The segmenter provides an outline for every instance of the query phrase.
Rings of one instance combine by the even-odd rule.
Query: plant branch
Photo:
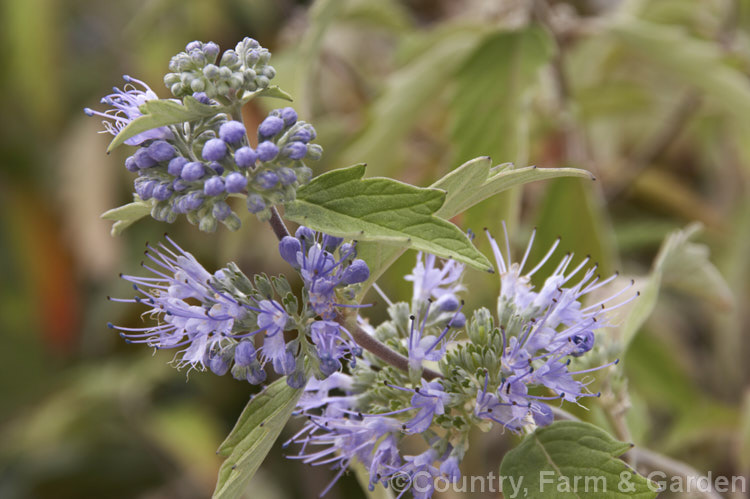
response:
[[[352,324],[349,328],[351,334],[357,344],[388,364],[407,372],[409,371],[408,359],[379,341],[356,324]],[[280,240],[290,234],[276,207],[271,207],[271,217],[269,222],[276,236]],[[428,368],[424,368],[422,375],[428,381],[442,376],[441,374]],[[340,314],[337,317],[337,322],[346,327],[346,318]]]
[[[279,213],[275,206],[270,208],[271,213],[271,217],[269,222],[276,236],[280,240],[287,236],[291,236]]]

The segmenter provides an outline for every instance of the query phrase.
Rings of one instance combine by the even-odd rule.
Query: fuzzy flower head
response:
[[[263,365],[269,361],[279,374],[288,375],[295,370],[297,363],[293,347],[284,341],[284,331],[290,321],[289,313],[277,302],[271,299],[258,300],[254,297],[248,281],[233,265],[211,274],[192,256],[167,237],[169,245],[161,243],[145,252],[149,262],[141,264],[153,274],[148,277],[121,275],[139,294],[131,299],[110,299],[117,302],[139,303],[150,307],[142,316],[158,320],[158,325],[134,328],[111,325],[129,343],[141,343],[157,349],[180,349],[175,357],[176,367],[203,370],[207,368],[216,374],[223,375],[231,369],[233,376],[256,384],[265,380]],[[242,277],[248,284],[247,293],[236,290],[229,292],[221,289],[228,282],[235,282]],[[263,345],[257,349],[253,338],[261,332],[263,337]]]
[[[88,116],[99,116],[103,118],[104,132],[115,136],[126,126],[135,119],[141,116],[140,106],[150,100],[155,100],[159,98],[146,83],[126,75],[122,78],[127,82],[123,89],[114,88],[113,93],[102,98],[101,102],[111,107],[107,111],[101,112],[89,108],[83,109]],[[172,139],[172,132],[166,127],[160,127],[137,134],[124,142],[129,145],[138,145],[148,140]]]
[[[297,230],[294,237],[286,236],[279,243],[280,254],[287,262],[299,271],[304,283],[311,307],[320,317],[327,321],[333,321],[336,317],[336,307],[343,307],[347,305],[337,302],[336,289],[365,282],[369,277],[369,268],[363,260],[356,258],[356,250],[354,244],[345,243],[339,238],[315,232],[304,226]]]
[[[491,235],[490,240],[496,259],[501,281],[496,323],[486,309],[477,310],[467,329],[471,343],[448,356],[444,366],[457,365],[469,372],[484,371],[483,379],[479,377],[473,415],[477,418],[496,422],[516,433],[529,423],[541,426],[552,423],[551,401],[566,401],[575,403],[581,398],[599,395],[588,391],[587,386],[592,380],[586,374],[614,365],[617,361],[590,369],[575,370],[570,367],[573,359],[585,354],[595,346],[595,331],[609,326],[608,313],[631,301],[637,294],[618,300],[632,285],[590,305],[582,305],[582,298],[614,280],[616,276],[603,280],[596,273],[595,267],[585,270],[588,258],[571,269],[573,254],[566,254],[553,272],[537,290],[531,283],[531,278],[553,255],[559,240],[531,270],[525,270],[534,237],[533,233],[521,263],[511,262],[507,243],[505,255]],[[472,360],[472,354],[488,348],[493,352],[491,364],[478,364]],[[544,387],[547,393],[538,395],[534,387]]]

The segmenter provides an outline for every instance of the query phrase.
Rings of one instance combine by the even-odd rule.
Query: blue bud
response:
[[[181,178],[186,181],[190,182],[195,181],[199,179],[203,176],[205,172],[204,165],[199,162],[191,162],[186,164],[182,170],[181,174]]]
[[[295,268],[300,267],[297,259],[297,255],[301,250],[301,246],[300,242],[297,238],[285,235],[279,243],[279,252],[283,259]]]
[[[336,251],[334,250],[339,247],[343,241],[343,238],[329,235],[323,235],[323,245],[324,249],[330,252]]]
[[[174,147],[170,144],[165,141],[161,140],[157,140],[152,143],[148,146],[147,151],[148,153],[155,161],[160,162],[168,161],[175,157],[176,151]]]
[[[449,326],[455,328],[461,328],[465,326],[466,322],[466,318],[464,314],[460,312],[456,313],[449,323]]]
[[[574,351],[570,354],[574,356],[574,357],[578,357],[589,351],[593,348],[595,341],[595,337],[593,331],[587,330],[573,336],[572,340],[576,347]]]
[[[139,169],[136,160],[134,156],[129,156],[125,161],[125,166],[128,171],[133,172],[133,173],[138,172]]]
[[[274,116],[267,116],[263,121],[258,128],[258,132],[259,136],[264,137],[270,137],[275,135],[281,132],[284,128],[284,120],[278,117]]]
[[[535,410],[532,411],[532,415],[535,422],[537,426],[547,426],[551,424],[554,419],[554,415],[551,408],[548,405],[541,403],[534,405]]]
[[[258,194],[250,194],[247,198],[247,207],[249,212],[253,213],[257,213],[264,210],[266,208],[266,204],[262,196]]]
[[[369,278],[370,273],[369,268],[364,260],[360,259],[356,259],[342,272],[342,282],[347,285],[364,282]]]
[[[219,71],[219,67],[213,64],[207,64],[203,69],[203,75],[207,78],[211,79],[215,79],[219,74],[220,70]]]
[[[239,167],[244,168],[253,167],[257,161],[258,157],[257,153],[250,147],[246,146],[240,148],[236,151],[234,156],[235,162]]]
[[[215,61],[216,57],[217,57],[220,50],[219,46],[215,42],[210,41],[203,45],[203,51],[209,61]]]
[[[304,371],[298,370],[289,375],[286,379],[287,384],[292,388],[297,389],[303,389],[307,382]]]
[[[186,196],[185,201],[185,205],[186,211],[193,211],[197,209],[202,205],[203,201],[203,197],[197,192],[192,192]]]
[[[284,354],[282,356],[274,358],[272,362],[275,373],[282,375],[288,375],[295,371],[296,365],[296,359],[293,352],[294,344],[291,343],[286,346]],[[281,334],[280,332],[275,334]]]
[[[307,148],[307,152],[306,157],[311,160],[315,161],[319,160],[322,156],[323,151],[322,147],[318,144],[309,144]]]
[[[315,232],[311,229],[305,226],[299,226],[295,233],[295,237],[305,244],[306,249],[311,247],[315,240]]]
[[[322,374],[326,377],[330,376],[334,373],[339,371],[342,366],[341,362],[337,359],[333,358],[329,356],[324,357],[326,358],[321,357],[320,362],[320,369]]]
[[[285,145],[282,154],[293,160],[299,160],[305,157],[308,149],[307,145],[302,142],[295,141],[289,143]]]
[[[256,176],[255,180],[259,187],[266,190],[271,189],[277,184],[279,180],[278,175],[274,172],[270,170],[265,170]]]
[[[167,168],[167,172],[171,175],[178,177],[180,176],[184,167],[188,162],[188,160],[182,156],[178,156],[171,159],[169,163]]]
[[[444,294],[437,299],[436,305],[441,311],[452,312],[458,310],[460,303],[456,296],[451,294]]]
[[[212,214],[217,220],[222,221],[224,220],[232,214],[232,211],[229,205],[224,201],[219,201],[214,204],[212,210]]]
[[[232,120],[222,124],[219,129],[219,135],[220,139],[230,144],[235,144],[240,142],[246,135],[246,130],[242,122]]]
[[[349,258],[356,257],[356,248],[355,244],[349,243],[345,243],[341,245],[340,252],[341,256],[345,258]]]
[[[195,40],[190,42],[186,45],[185,51],[189,53],[190,52],[194,50],[200,50],[202,46],[202,42],[198,41],[199,40]]]
[[[258,159],[261,161],[266,162],[273,160],[278,154],[279,150],[276,144],[270,141],[264,141],[259,144],[257,148]]]
[[[226,143],[220,139],[213,138],[207,141],[204,145],[202,152],[202,156],[204,160],[211,161],[219,161],[226,155],[227,151]]]
[[[179,178],[175,179],[172,185],[172,189],[176,192],[180,192],[188,188],[188,184],[183,180]]]
[[[235,363],[241,366],[249,366],[256,361],[257,351],[252,341],[253,340],[243,340],[238,343],[235,350]]]
[[[207,180],[204,185],[204,194],[208,196],[218,196],[224,192],[224,183],[221,177],[217,176],[213,176]]]
[[[147,200],[152,198],[154,189],[158,184],[158,183],[152,180],[146,180],[140,177],[135,180],[135,190],[137,195],[143,200]]]
[[[153,190],[153,197],[158,201],[164,201],[170,198],[173,192],[169,185],[165,183],[159,183]]]
[[[218,175],[222,175],[224,171],[224,167],[219,163],[215,161],[214,161],[209,164],[209,167]]]
[[[280,116],[283,120],[286,127],[290,126],[297,122],[298,116],[296,112],[293,108],[289,107],[285,107],[280,110]]]
[[[194,98],[199,102],[203,104],[210,105],[211,101],[205,92],[196,92],[191,96]]]
[[[247,178],[242,173],[236,172],[232,172],[226,176],[224,180],[225,184],[226,191],[229,193],[238,193],[244,190],[247,184]]]
[[[300,125],[294,132],[291,137],[291,140],[295,141],[299,141],[307,143],[315,139],[317,135],[315,130],[313,126],[307,123],[300,123]]]
[[[298,129],[291,135],[290,140],[305,143],[307,143],[314,139],[314,133],[311,133],[312,127],[302,127]]]
[[[222,376],[228,372],[230,365],[228,361],[223,357],[220,352],[214,354],[208,353],[206,361],[208,367],[215,375]]]
[[[258,363],[249,369],[246,380],[253,385],[260,385],[265,381],[267,376],[266,373]]]
[[[282,185],[290,185],[294,184],[297,180],[297,176],[295,172],[290,168],[286,167],[282,167],[277,170],[277,174]]]
[[[133,156],[137,165],[141,169],[146,169],[155,166],[158,162],[150,156],[145,148],[139,148]]]

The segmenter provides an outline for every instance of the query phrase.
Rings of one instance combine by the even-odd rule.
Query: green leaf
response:
[[[509,162],[521,166],[528,164],[529,132],[534,114],[531,106],[533,97],[538,94],[540,70],[547,64],[553,52],[553,42],[546,31],[534,25],[512,31],[499,30],[484,38],[481,44],[465,61],[456,74],[455,93],[451,102],[452,118],[450,125],[450,133],[455,152],[454,160],[459,163],[480,155],[487,155],[503,162]],[[511,189],[491,210],[475,210],[468,214],[464,221],[470,227],[494,227],[503,219],[513,230],[520,214],[520,192]]]
[[[539,70],[547,63],[553,52],[553,42],[545,30],[533,26],[517,31],[501,31],[487,37],[465,62],[457,74],[456,93],[452,103],[454,117],[451,127],[452,140],[456,146],[456,158],[460,163],[481,154],[488,155],[500,160],[526,164],[527,128],[521,122],[529,113],[527,95],[533,91],[538,80]]]
[[[120,234],[131,225],[142,218],[150,214],[152,206],[152,202],[140,200],[137,196],[134,202],[109,210],[101,215],[101,218],[114,221],[111,231],[111,236],[116,236]]]
[[[611,26],[610,33],[622,46],[637,53],[645,61],[650,61],[654,66],[679,83],[687,82],[706,93],[715,104],[734,116],[743,124],[750,127],[750,87],[747,86],[746,75],[727,64],[720,44],[703,40],[690,35],[683,27],[658,24],[622,16],[619,21]]]
[[[115,148],[123,144],[126,140],[146,131],[165,126],[207,118],[232,111],[229,107],[207,105],[202,103],[190,96],[185,96],[181,102],[175,99],[167,99],[149,100],[140,106],[141,116],[133,120],[116,135],[108,146],[107,152],[111,152]],[[242,98],[240,105],[245,103],[256,97],[263,96],[278,98],[292,101],[291,96],[276,86],[270,86],[255,92],[248,93]]]
[[[561,237],[560,250],[573,253],[581,260],[588,254],[593,262],[598,263],[599,272],[604,276],[611,275],[617,267],[617,252],[614,235],[606,207],[603,200],[594,186],[588,183],[570,179],[556,179],[549,183],[535,219],[535,225],[540,228],[531,251],[530,262],[539,261],[547,252],[557,238]],[[535,274],[533,281],[537,283],[549,276],[559,261],[559,258],[552,258]]]
[[[491,166],[491,159],[487,157],[480,157],[467,162],[449,173],[429,187],[436,189],[440,189],[446,192],[445,202],[435,214],[446,219],[452,218],[487,198],[511,188],[530,182],[565,176],[593,178],[588,171],[573,168],[543,169],[532,167],[512,169],[505,165]],[[369,287],[406,249],[379,242],[363,242],[358,245],[359,256],[369,263],[370,271],[370,278],[361,289],[359,297],[362,297]]]
[[[216,115],[222,111],[216,107],[201,103],[192,97],[188,96],[183,99],[184,104],[172,99],[149,100],[140,106],[141,116],[133,120],[116,135],[108,146],[107,152],[110,152],[128,139],[146,131],[163,126],[191,121]]]
[[[429,39],[429,49],[422,52],[390,76],[378,99],[372,105],[369,112],[370,120],[364,131],[343,153],[343,161],[366,161],[376,172],[396,174],[388,170],[400,164],[394,158],[400,149],[395,144],[403,143],[403,139],[424,115],[424,110],[432,104],[446,89],[446,85],[465,59],[466,55],[472,51],[482,38],[486,28],[480,25],[474,26],[447,26],[438,30],[438,36],[432,36],[436,33],[430,32],[419,36]]]
[[[323,174],[297,191],[297,201],[285,204],[285,216],[293,221],[332,235],[364,241],[377,241],[425,251],[444,258],[451,258],[482,270],[493,271],[492,265],[485,256],[476,249],[466,235],[457,226],[433,215],[444,204],[445,194],[442,190],[415,187],[389,178],[364,178],[365,165],[357,165]]]
[[[240,101],[241,106],[245,104],[256,97],[264,97],[275,98],[291,102],[293,99],[291,95],[275,85],[271,85],[269,86],[254,92],[246,92]]]
[[[506,454],[500,466],[500,475],[506,477],[505,486],[512,482],[520,485],[526,498],[589,499],[653,498],[657,496],[656,485],[636,473],[617,457],[630,449],[631,444],[619,442],[604,431],[588,423],[569,421],[561,421],[544,428],[537,429],[533,434],[529,435],[514,449]]]
[[[665,239],[655,260],[651,272],[643,285],[639,286],[641,295],[633,307],[621,329],[621,333],[623,348],[627,348],[634,335],[638,332],[653,311],[662,288],[666,286],[709,300],[719,307],[732,307],[734,300],[730,288],[714,265],[709,261],[709,249],[704,245],[689,242],[701,229],[701,224],[694,223],[682,230],[674,231]]]
[[[579,177],[593,179],[593,175],[589,171],[573,168],[548,168],[540,169],[533,166],[515,169],[511,168],[508,164],[491,167],[491,159],[486,157],[471,160],[452,171],[429,187],[446,191],[446,199],[444,204],[435,214],[441,217],[449,219],[465,211],[476,204],[498,193],[516,186],[535,181],[561,177]]]
[[[303,391],[288,386],[284,377],[267,386],[248,403],[231,432],[216,453],[226,458],[219,470],[218,478],[213,498],[235,498],[240,496],[270,450],[292,413]]]

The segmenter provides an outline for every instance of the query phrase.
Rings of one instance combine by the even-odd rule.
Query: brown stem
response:
[[[287,236],[291,236],[279,213],[276,207],[271,207],[271,217],[269,222],[276,236],[280,240]]]
[[[357,344],[390,365],[407,372],[409,371],[408,358],[391,349],[358,326],[351,327],[351,333]],[[441,374],[428,368],[424,368],[422,372],[422,377],[429,381],[436,378],[442,378]],[[339,315],[339,323],[343,318]]]

